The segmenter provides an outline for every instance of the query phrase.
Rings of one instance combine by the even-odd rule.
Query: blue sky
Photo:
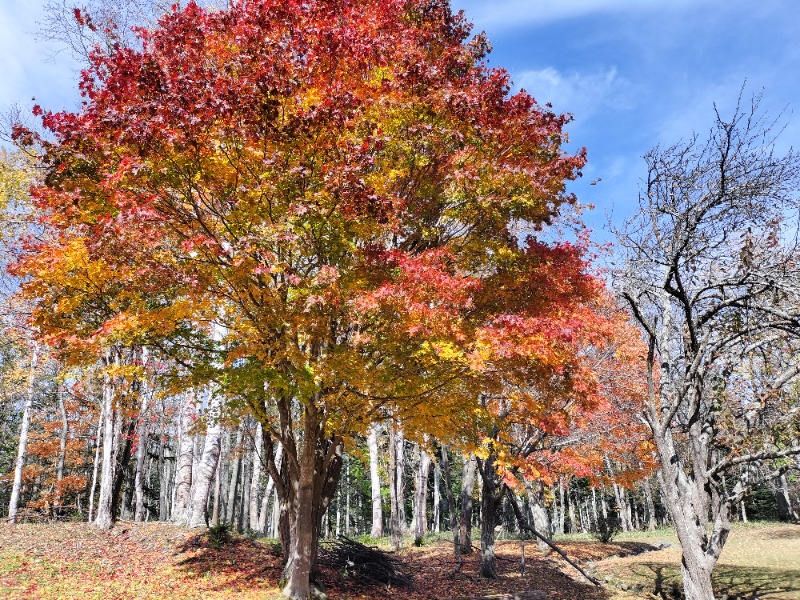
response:
[[[748,94],[764,89],[763,106],[774,116],[787,109],[788,126],[783,138],[784,144],[800,146],[800,4],[792,0],[453,0],[454,7],[464,9],[479,31],[485,29],[494,47],[490,63],[508,69],[517,87],[524,87],[542,103],[551,102],[557,111],[573,113],[575,121],[569,126],[572,148],[587,146],[590,159],[582,180],[571,186],[583,202],[596,204],[596,210],[586,218],[601,240],[608,238],[601,230],[608,213],[619,223],[633,207],[644,168],[641,156],[652,146],[689,137],[694,130],[703,135],[711,125],[715,100],[723,114],[729,114],[745,79]],[[0,0],[0,108],[15,102],[30,108],[32,96],[46,108],[74,108],[77,104],[75,68],[65,53],[52,59],[53,51],[33,36],[42,17],[41,0]],[[597,186],[588,184],[601,177]]]

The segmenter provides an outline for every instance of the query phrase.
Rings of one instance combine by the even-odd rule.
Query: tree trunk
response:
[[[219,524],[221,489],[221,483],[223,475],[221,461],[218,460],[215,471],[214,478],[214,490],[212,512],[210,526],[215,527],[219,525]],[[207,508],[206,511],[207,516]]]
[[[235,522],[235,514],[236,492],[241,469],[243,434],[243,424],[240,424],[237,430],[235,445],[231,452],[232,457],[230,477],[228,489],[226,508],[226,521],[233,526]]]
[[[103,377],[103,408],[104,420],[103,453],[101,472],[100,494],[98,499],[97,512],[94,523],[99,529],[109,530],[114,524],[113,505],[113,488],[115,469],[115,448],[116,440],[115,431],[120,429],[114,405],[115,386],[107,370],[112,364],[112,351],[108,350],[105,361],[106,371]],[[114,351],[114,362],[119,365],[119,354]]]
[[[369,452],[370,468],[371,493],[372,509],[372,516],[371,537],[375,538],[379,538],[383,536],[382,519],[383,519],[381,490],[379,474],[379,460],[377,430],[377,426],[374,424],[369,427],[367,442]]]
[[[205,416],[208,420],[204,448],[197,471],[197,475],[192,492],[190,527],[201,527],[206,525],[207,517],[207,508],[212,480],[217,470],[220,454],[220,445],[222,433],[222,426],[220,420],[220,413],[222,405],[222,399],[220,395],[213,393]]]
[[[651,486],[649,478],[644,478],[643,487],[645,498],[646,517],[648,530],[652,531],[655,530],[657,523],[656,524],[655,506],[653,498]]]
[[[269,478],[261,505],[261,509],[258,521],[258,531],[266,532],[269,501],[272,495],[274,487],[274,482],[269,468],[266,469]],[[275,468],[280,473],[283,453],[283,446],[279,444],[276,451],[275,459]],[[273,537],[276,529],[272,527],[272,531]],[[269,460],[265,454],[264,461]],[[262,432],[262,446],[263,444],[263,430]],[[277,505],[277,501],[273,504]]]
[[[69,424],[63,395],[64,391],[59,384],[57,395],[59,408],[62,424],[59,439],[59,455],[56,472],[56,487],[60,483],[63,478],[66,457],[67,441],[69,430]],[[61,500],[61,493],[58,489],[54,506],[54,516],[58,517],[60,512]]]
[[[22,484],[22,473],[27,454],[27,442],[31,411],[34,397],[34,391],[35,373],[38,362],[38,344],[33,342],[32,352],[31,356],[25,402],[20,429],[18,449],[11,495],[9,504],[8,523],[15,523],[16,521]]]
[[[175,495],[172,520],[182,524],[189,524],[191,517],[191,498],[192,480],[195,451],[195,437],[191,433],[191,429],[196,417],[196,396],[194,390],[190,390],[185,396],[185,401],[182,407],[180,423],[180,436],[175,479]]]
[[[147,427],[148,390],[146,384],[147,350],[142,347],[142,366],[145,370],[140,383],[140,390],[141,400],[139,413],[137,421],[137,436],[136,463],[134,481],[136,504],[134,514],[134,520],[138,522],[143,521],[145,516],[144,489],[144,463],[146,455],[147,439],[148,434]]]
[[[444,473],[445,485],[445,492],[450,520],[450,524],[453,535],[453,550],[459,569],[461,566],[461,547],[459,537],[458,514],[456,510],[455,500],[453,492],[450,471],[448,453],[445,446],[441,446],[441,453],[442,469]]]
[[[420,459],[419,457],[419,467],[417,471],[415,485],[415,496],[416,500],[415,507],[415,542],[417,546],[421,545],[423,539],[426,531],[426,510],[427,488],[429,472],[431,462],[430,456],[419,446]]]
[[[398,470],[397,463],[398,458],[397,453],[397,443],[396,426],[392,423],[389,427],[389,464],[390,510],[390,528],[391,546],[394,551],[398,550],[402,544],[402,532],[399,506],[402,502],[402,489],[398,488],[397,474]]]
[[[325,414],[319,397],[312,397],[303,402],[302,414],[296,430],[285,426],[281,432],[284,455],[282,468],[279,473],[274,464],[274,444],[270,435],[265,435],[265,452],[281,505],[280,539],[286,560],[281,585],[283,594],[293,600],[307,600],[314,587],[312,579],[316,569],[318,542],[322,526],[322,519],[335,493],[341,471],[343,439],[336,437],[328,437],[325,433]],[[282,422],[288,423],[292,414],[293,398],[278,398],[276,404]]]
[[[101,402],[100,413],[98,419],[97,431],[95,438],[95,454],[93,464],[92,481],[90,489],[89,500],[88,522],[93,522],[97,479],[103,430],[105,410],[104,403]]]
[[[472,544],[471,540],[472,524],[473,495],[475,486],[476,468],[476,459],[474,455],[464,457],[462,476],[460,529],[459,536],[462,554],[468,554],[472,552]]]
[[[533,525],[537,532],[548,539],[552,539],[552,532],[544,494],[544,486],[542,480],[538,480],[531,482],[525,479],[525,484],[529,503],[531,511]],[[549,552],[551,548],[542,540],[537,538],[537,545],[538,549],[544,552]]]
[[[482,482],[481,499],[481,551],[480,576],[486,578],[496,579],[498,575],[496,566],[495,537],[496,515],[504,493],[504,488],[496,471],[494,454],[492,450],[485,460],[477,460]]]
[[[439,533],[441,526],[441,516],[440,512],[441,508],[440,506],[441,502],[440,484],[441,476],[441,467],[439,462],[434,463],[434,479],[433,502],[433,514],[432,525],[435,533]]]
[[[252,466],[252,472],[249,496],[249,503],[248,507],[249,513],[248,518],[247,529],[255,531],[260,531],[259,526],[259,494],[262,466],[263,427],[261,423],[257,423],[256,434],[251,456]]]

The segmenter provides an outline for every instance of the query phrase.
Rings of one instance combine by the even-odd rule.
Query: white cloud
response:
[[[524,89],[536,98],[540,104],[551,103],[557,112],[569,112],[574,115],[577,124],[583,123],[595,113],[612,105],[616,110],[630,108],[633,88],[631,83],[619,75],[615,67],[595,72],[579,72],[563,73],[551,67],[543,69],[523,71],[514,78],[516,86]]]
[[[536,0],[496,0],[489,2],[485,0],[455,0],[453,3],[456,8],[463,8],[471,20],[483,27],[513,27],[542,24],[559,20],[574,18],[602,12],[631,12],[635,11],[673,9],[705,3],[711,0]]]

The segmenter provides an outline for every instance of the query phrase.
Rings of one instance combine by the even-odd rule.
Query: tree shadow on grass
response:
[[[800,570],[788,570],[723,566],[716,568],[713,575],[714,590],[717,595],[727,594],[729,600],[743,600],[755,597],[764,600],[783,600],[787,598],[800,598]],[[646,590],[651,590],[653,595],[664,600],[677,600],[683,598],[680,571],[678,565],[658,563],[641,563],[628,566],[624,579],[643,584]]]
[[[223,542],[215,544],[210,541],[206,532],[188,538],[176,548],[176,556],[184,556],[176,562],[176,567],[188,576],[206,582],[208,589],[219,589],[234,590],[238,588],[248,589],[276,586],[281,575],[282,567],[282,560],[279,554],[271,547],[240,536],[231,536]]]

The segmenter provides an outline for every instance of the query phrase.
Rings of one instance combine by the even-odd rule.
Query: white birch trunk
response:
[[[134,520],[138,522],[143,521],[145,517],[144,490],[144,465],[146,453],[148,431],[146,419],[148,406],[149,392],[147,384],[147,362],[148,354],[147,350],[144,346],[141,351],[141,357],[143,372],[140,384],[140,391],[141,401],[137,424],[137,437],[136,462],[134,481],[135,505]]]
[[[252,477],[250,486],[249,507],[249,517],[247,526],[251,530],[257,530],[259,523],[259,494],[262,463],[262,454],[261,449],[263,442],[263,428],[260,422],[257,425],[256,435],[252,452]]]
[[[115,458],[116,432],[119,428],[117,422],[117,416],[114,407],[114,400],[115,392],[113,380],[107,371],[112,362],[112,351],[109,350],[106,355],[105,365],[106,371],[103,376],[103,408],[104,420],[103,453],[101,472],[100,491],[97,508],[97,513],[94,523],[100,529],[107,530],[112,527],[114,518],[112,513],[113,489],[115,470]],[[114,352],[114,364],[119,365],[119,354]]]
[[[191,427],[197,415],[196,393],[192,390],[186,394],[184,406],[182,408],[180,427],[180,437],[175,480],[175,496],[172,517],[173,521],[184,524],[188,524],[191,518],[191,493],[193,477],[193,469],[195,461],[195,436],[190,433]]]
[[[382,522],[383,516],[382,509],[381,492],[378,459],[379,461],[377,434],[377,426],[374,424],[369,428],[367,440],[369,454],[372,509],[372,516],[371,537],[376,538],[382,537],[383,533]]]
[[[34,397],[34,391],[35,373],[38,361],[38,345],[35,341],[33,345],[29,370],[29,374],[25,401],[20,429],[18,450],[14,473],[12,489],[9,506],[8,523],[16,523],[17,516],[22,483],[22,473],[27,454],[27,442],[31,410]]]

